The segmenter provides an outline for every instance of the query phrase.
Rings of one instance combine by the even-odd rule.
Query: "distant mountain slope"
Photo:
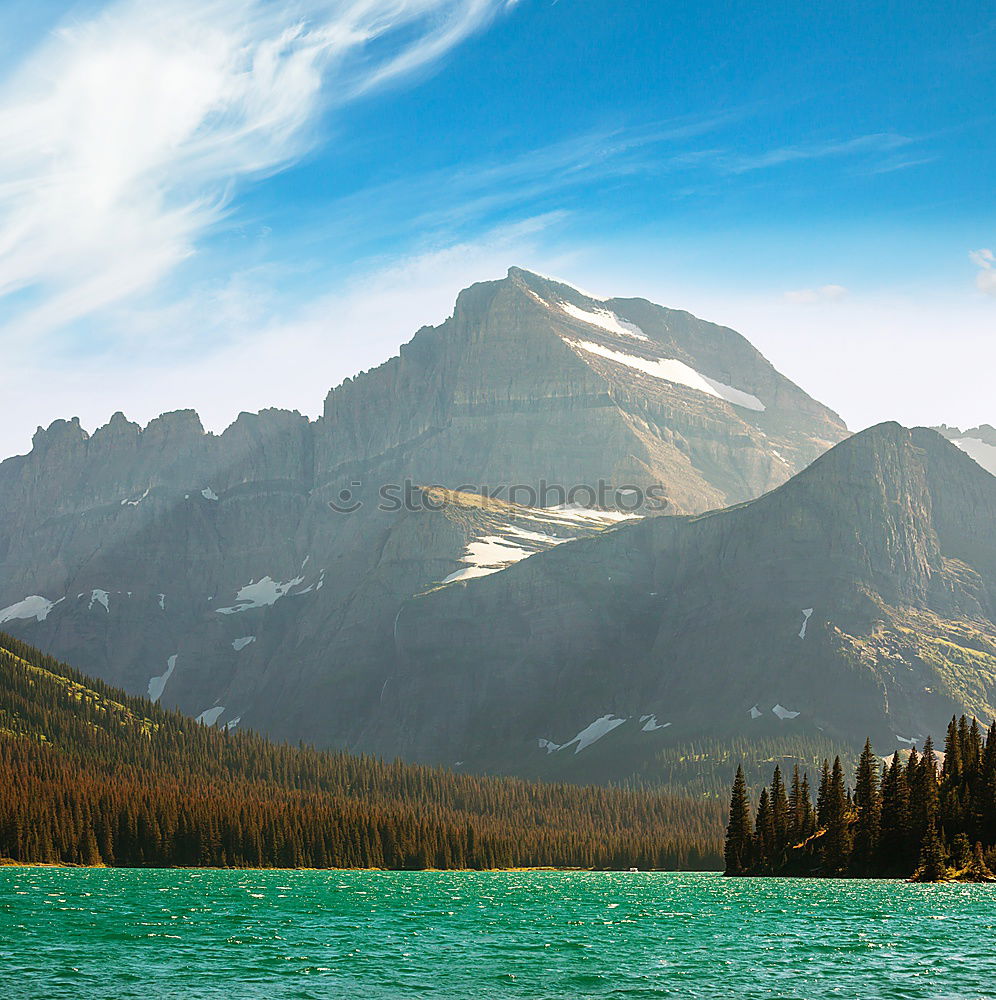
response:
[[[455,775],[445,771],[270,744],[253,734],[218,731],[91,680],[0,632],[0,859],[95,864],[446,868],[544,865],[612,867],[713,867],[718,863],[722,818],[719,805],[656,794],[547,785]]]
[[[651,518],[546,552],[492,576],[419,596],[406,603],[396,623],[397,666],[384,691],[381,729],[370,746],[399,748],[412,759],[465,761],[471,766],[545,774],[650,774],[647,764],[658,752],[708,739],[774,738],[796,733],[848,743],[872,734],[879,746],[892,747],[941,731],[952,714],[966,711],[988,720],[996,709],[996,479],[933,431],[885,424],[846,440],[782,487],[752,502],[700,516]]]
[[[972,457],[980,465],[992,474],[996,476],[996,428],[988,424],[984,424],[962,432],[959,428],[943,425],[933,428]]]
[[[735,332],[638,299],[595,300],[563,284],[513,268],[506,278],[473,286],[460,295],[451,319],[418,332],[397,358],[332,390],[320,420],[277,409],[243,415],[221,435],[206,434],[192,410],[165,414],[142,429],[119,414],[90,436],[72,419],[38,431],[31,453],[0,463],[0,626],[112,683],[218,725],[248,725],[279,737],[341,747],[369,746],[388,680],[395,672],[395,627],[405,601],[436,586],[510,565],[547,546],[611,526],[613,518],[572,512],[599,504],[596,496],[538,496],[541,485],[659,487],[673,511],[696,512],[755,497],[777,485],[847,434],[841,420],[779,374]],[[559,515],[518,511],[491,532],[480,512],[468,519],[450,502],[445,510],[379,509],[382,486],[399,498],[406,481],[470,493],[483,490],[526,506],[568,505]]]

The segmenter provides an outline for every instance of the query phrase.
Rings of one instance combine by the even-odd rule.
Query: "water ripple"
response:
[[[0,972],[4,998],[67,1000],[301,1000],[347,997],[351,1000],[579,1000],[583,998],[722,1000],[854,1000],[996,1000],[996,886],[916,886],[890,881],[725,880],[713,875],[642,873],[416,873],[270,872],[0,868]]]

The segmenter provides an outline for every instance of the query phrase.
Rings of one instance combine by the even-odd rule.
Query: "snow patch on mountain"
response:
[[[216,613],[230,615],[250,609],[273,605],[281,598],[288,595],[289,591],[303,582],[304,576],[299,576],[287,582],[274,581],[270,576],[266,576],[258,581],[253,581],[243,587],[236,593],[235,604],[228,607],[216,609]]]
[[[690,366],[675,359],[648,359],[614,350],[592,342],[565,340],[568,344],[583,352],[601,357],[659,379],[690,388],[741,407],[755,411],[765,411],[765,405],[755,396],[703,375]]]
[[[599,740],[613,730],[627,721],[627,717],[615,717],[611,713],[597,719],[579,732],[574,738],[562,744],[557,744],[545,739],[538,740],[539,747],[547,750],[547,753],[557,752],[575,745],[575,755]]]
[[[593,311],[588,311],[570,303],[562,301],[557,303],[561,310],[576,319],[614,334],[649,342],[649,339],[640,327],[620,317],[609,309],[597,309]]]
[[[800,639],[804,639],[806,637],[807,627],[814,610],[813,608],[802,609],[803,621],[798,635]]]
[[[231,646],[236,652],[240,651],[256,640],[256,635],[250,635],[248,636],[241,637],[232,641]]]
[[[34,619],[39,622],[44,621],[53,608],[66,598],[61,598],[53,602],[40,595],[31,595],[18,602],[0,610],[0,624],[15,620],[25,620]]]
[[[670,721],[662,724],[657,722],[656,715],[644,715],[639,718],[642,724],[641,731],[646,732],[651,732],[663,729],[673,725]]]
[[[509,525],[506,530],[513,537],[537,543],[544,546],[560,544],[567,541],[576,540],[572,538],[554,536],[546,533],[526,530],[513,525]]]
[[[996,447],[973,437],[962,437],[951,440],[954,444],[975,460],[978,464],[996,477]]]
[[[89,601],[88,610],[92,610],[95,603],[102,605],[109,614],[109,591],[98,589],[93,589]]]
[[[587,508],[576,503],[572,503],[547,508],[543,508],[543,514],[557,521],[571,521],[604,526],[611,525],[625,520],[638,519],[642,515],[628,512]]]
[[[442,585],[471,580],[497,573],[534,554],[586,535],[597,533],[621,521],[640,518],[637,514],[589,509],[576,504],[566,504],[556,507],[544,508],[510,505],[513,509],[506,515],[509,519],[490,517],[486,528],[468,542],[459,559],[463,566],[440,581]],[[511,518],[527,524],[512,523]],[[570,535],[559,534],[566,530]]]
[[[225,706],[215,706],[205,710],[198,715],[194,720],[206,726],[213,726],[225,711]]]
[[[122,499],[119,503],[123,506],[137,506],[148,497],[151,487],[147,487],[144,493],[139,497],[132,499]]]
[[[761,717],[763,713],[760,710],[756,703],[749,711],[749,715],[752,720],[755,720]]]
[[[782,721],[793,719],[799,716],[801,712],[791,711],[779,704],[776,704],[772,709],[772,713],[776,715]]]
[[[573,539],[533,531],[509,524],[497,528],[503,533],[484,535],[469,542],[460,557],[460,562],[465,563],[465,567],[450,574],[440,582],[445,584],[482,577],[498,572],[536,553]]]
[[[167,658],[167,669],[162,675],[151,677],[148,684],[148,696],[152,702],[157,702],[164,690],[175,669],[178,654],[173,654]]]
[[[212,501],[218,501],[219,497],[210,487],[206,487],[200,491],[202,496],[207,500]]]

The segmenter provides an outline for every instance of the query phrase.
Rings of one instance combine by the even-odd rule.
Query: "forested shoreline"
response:
[[[444,769],[274,744],[253,733],[213,728],[87,677],[0,632],[0,858],[13,862],[123,866],[262,867],[425,869],[557,868],[715,870],[722,864],[722,805],[651,791],[550,784],[458,774]]]
[[[730,813],[724,850],[726,876],[903,877],[921,881],[996,881],[992,871],[996,866],[996,721],[984,736],[977,720],[963,716],[949,723],[941,760],[928,737],[920,754],[914,746],[905,758],[898,751],[882,762],[867,740],[855,770],[853,786],[848,788],[839,756],[832,765],[825,759],[814,803],[808,775],[795,767],[788,787],[777,765],[770,786],[762,789],[756,811],[752,810],[743,768],[738,768],[731,794]]]

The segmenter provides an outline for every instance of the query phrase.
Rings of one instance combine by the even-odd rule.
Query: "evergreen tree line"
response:
[[[788,788],[777,765],[770,786],[762,789],[753,815],[744,770],[739,767],[732,788],[724,855],[726,874],[837,877],[911,877],[928,882],[954,877],[988,882],[996,865],[996,721],[984,737],[977,720],[964,716],[949,723],[942,764],[929,737],[920,755],[914,746],[905,758],[898,752],[885,762],[879,760],[868,740],[855,768],[853,786],[848,788],[840,758],[824,760],[814,803],[807,773],[795,768]]]
[[[625,782],[627,787],[662,787],[698,798],[712,798],[726,803],[729,799],[731,779],[739,762],[743,768],[748,788],[758,789],[770,780],[772,764],[777,762],[784,773],[791,773],[794,764],[818,774],[823,760],[840,756],[845,767],[853,767],[858,755],[843,743],[816,732],[795,731],[777,732],[753,726],[750,733],[698,737],[663,746]]]
[[[452,773],[445,769],[275,744],[253,733],[213,728],[87,677],[0,632],[0,858],[27,863],[102,864],[124,866],[487,868],[548,866],[613,869],[716,869],[720,864],[722,844],[721,806],[651,791],[560,785]]]

